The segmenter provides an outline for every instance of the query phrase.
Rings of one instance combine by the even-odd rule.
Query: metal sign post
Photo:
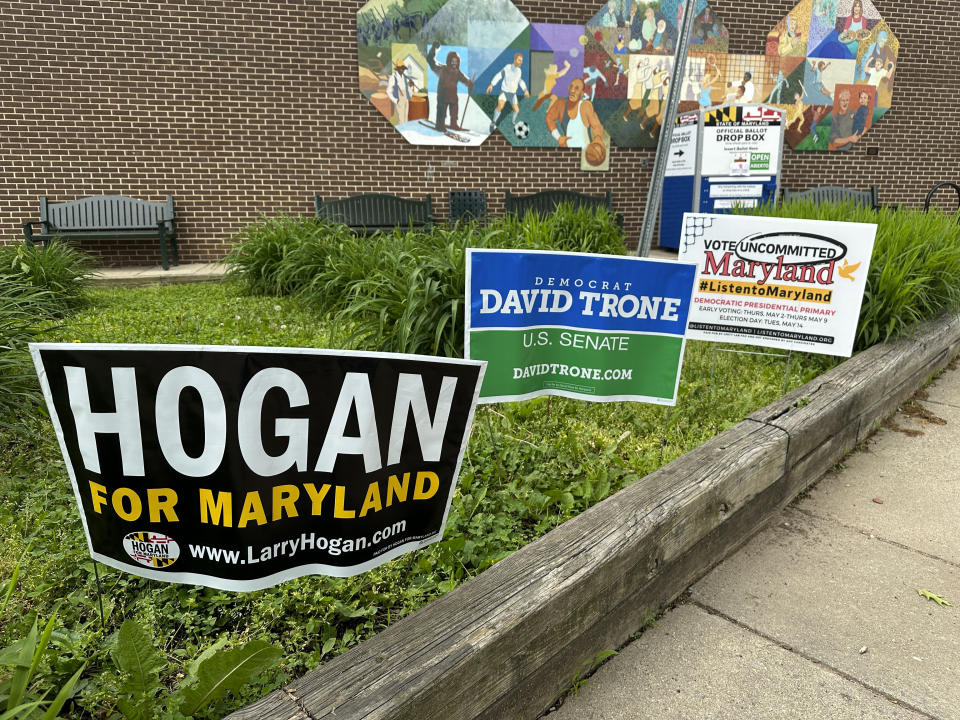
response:
[[[671,138],[683,85],[689,46],[696,12],[696,0],[685,0],[682,26],[679,30],[679,36],[675,55],[673,72],[667,99],[667,106],[661,126],[659,140],[652,173],[637,255],[641,257],[649,256],[663,191],[663,183],[670,150]]]

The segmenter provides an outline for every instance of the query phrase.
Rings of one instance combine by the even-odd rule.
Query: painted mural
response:
[[[868,131],[890,110],[900,42],[870,0],[802,0],[767,37],[767,54],[780,62],[776,90],[764,99],[787,111],[787,140],[793,149],[843,152],[852,150]]]
[[[477,146],[496,131],[514,146],[578,148],[583,169],[598,170],[609,166],[609,146],[656,148],[673,76],[673,58],[686,0],[608,0],[582,25],[530,23],[509,0],[370,0],[357,13],[359,79],[361,92],[407,141],[416,144]],[[765,56],[729,55],[729,33],[706,0],[698,0],[688,64],[682,80],[680,112],[731,102],[766,102],[783,107],[789,115],[787,139],[795,149],[844,151],[853,147],[890,107],[899,43],[869,0],[803,0],[768,34]]]

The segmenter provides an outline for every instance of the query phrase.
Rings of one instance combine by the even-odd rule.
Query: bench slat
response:
[[[46,203],[46,218],[41,206],[41,220],[47,220],[51,225],[59,230],[124,229],[142,229],[155,228],[161,220],[173,220],[173,214],[168,202],[147,201],[121,196],[101,196],[103,197],[86,198],[60,203]]]

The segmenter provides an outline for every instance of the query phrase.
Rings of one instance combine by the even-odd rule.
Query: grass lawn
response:
[[[119,679],[110,656],[121,621],[132,617],[154,633],[154,642],[168,661],[160,676],[170,686],[188,663],[213,644],[262,638],[283,647],[284,662],[198,717],[219,717],[316,666],[455,587],[533,539],[741,420],[745,415],[779,397],[784,381],[784,359],[765,356],[719,353],[706,343],[688,342],[678,405],[668,416],[663,407],[626,403],[590,404],[558,398],[480,407],[449,517],[444,541],[353,578],[305,577],[259,592],[237,593],[150,581],[100,566],[107,626],[101,629],[95,576],[67,474],[49,421],[37,417],[33,442],[4,446],[0,462],[0,578],[9,580],[19,562],[20,579],[1,620],[0,647],[27,633],[33,611],[44,621],[58,611],[51,643],[57,659],[41,663],[37,679],[44,687],[58,689],[85,661],[87,665],[70,717],[107,717],[116,702]],[[89,304],[43,335],[49,341],[327,347],[326,321],[294,299],[244,296],[236,283],[91,290]],[[835,363],[831,357],[795,355],[790,366],[790,388],[811,379]]]
[[[237,593],[150,581],[101,566],[105,627],[101,627],[95,564],[90,560],[74,496],[49,420],[36,402],[36,379],[21,346],[40,329],[39,339],[65,342],[160,343],[391,350],[458,356],[463,346],[464,248],[505,247],[619,254],[625,249],[611,217],[566,208],[544,219],[510,217],[494,223],[356,238],[345,228],[302,218],[271,218],[246,228],[230,257],[235,282],[91,291],[81,306],[84,259],[57,242],[40,250],[0,245],[0,376],[7,392],[0,395],[0,612],[0,711],[15,680],[30,670],[28,698],[52,697],[77,673],[76,694],[59,715],[74,718],[112,718],[135,697],[141,705],[173,707],[158,685],[180,690],[197,675],[201,657],[212,665],[262,639],[280,648],[283,660],[194,717],[220,717],[328,660],[488,568],[503,557],[626,486],[740,421],[744,416],[778,398],[784,386],[784,358],[761,354],[731,354],[705,343],[687,342],[677,408],[627,403],[591,404],[557,397],[479,407],[442,541],[352,578],[304,577],[259,592]],[[878,232],[859,321],[856,350],[898,336],[960,304],[960,250],[956,216],[884,208],[878,212],[849,205],[790,203],[751,212],[789,217],[877,223]],[[117,669],[114,659],[129,658],[131,642],[161,654],[147,683]],[[786,385],[789,389],[816,377],[835,363],[835,358],[794,353]],[[50,644],[33,668],[8,646],[39,637],[30,633],[36,621]]]

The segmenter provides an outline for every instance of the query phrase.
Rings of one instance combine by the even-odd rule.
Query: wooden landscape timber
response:
[[[960,319],[952,314],[920,327],[913,337],[869,349],[759,411],[735,426],[526,546],[472,580],[307,675],[229,717],[234,719],[283,720],[333,719],[405,720],[534,719],[546,711],[593,656],[623,644],[643,623],[645,614],[663,609],[695,581],[751,537],[767,521],[853,449],[933,375],[960,352]]]

